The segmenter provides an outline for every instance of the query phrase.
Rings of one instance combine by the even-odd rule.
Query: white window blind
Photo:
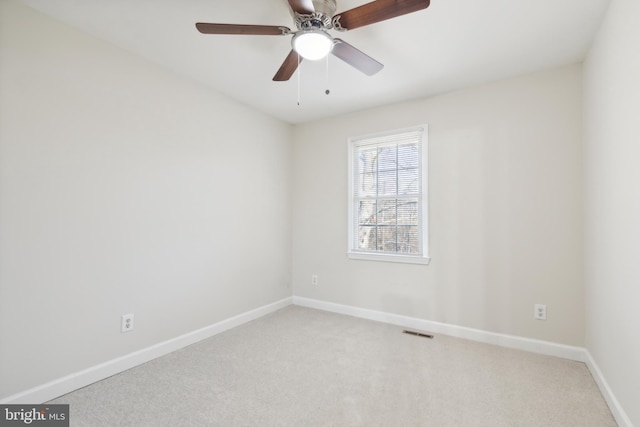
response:
[[[355,138],[350,139],[350,196],[349,255],[354,258],[379,259],[390,261],[428,262],[427,243],[427,169],[426,125],[387,133]]]

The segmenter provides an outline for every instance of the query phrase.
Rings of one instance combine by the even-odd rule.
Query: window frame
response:
[[[418,264],[428,264],[430,260],[429,253],[428,176],[428,125],[424,124],[416,126],[352,137],[348,138],[348,238],[347,255],[349,259]],[[354,157],[357,147],[368,146],[382,146],[388,144],[390,140],[399,135],[421,131],[419,160],[420,178],[420,188],[418,196],[418,222],[420,254],[413,255],[404,253],[399,253],[372,251],[357,249],[356,237],[358,233],[355,218],[358,214],[356,206],[354,190],[355,173]]]

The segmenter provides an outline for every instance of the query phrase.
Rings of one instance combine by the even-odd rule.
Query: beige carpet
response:
[[[616,424],[592,377],[583,363],[518,351],[440,335],[430,339],[403,334],[399,327],[291,305],[273,314],[64,396],[51,402],[70,404],[71,426],[458,426],[591,426],[604,427]]]

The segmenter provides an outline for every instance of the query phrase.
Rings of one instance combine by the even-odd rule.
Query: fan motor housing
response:
[[[332,28],[332,18],[337,8],[336,0],[313,0],[314,12],[310,14],[300,14],[296,12],[294,13],[295,17],[295,21],[297,28],[301,30],[315,28],[328,29]]]

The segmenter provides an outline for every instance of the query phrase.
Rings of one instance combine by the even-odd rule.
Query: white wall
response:
[[[613,0],[596,40],[585,64],[585,231],[586,327],[586,346],[633,425],[640,426],[640,271],[639,252],[640,240],[640,85],[640,3],[636,0]]]
[[[58,23],[10,0],[0,1],[0,399],[13,394],[290,296],[290,197],[291,127],[254,111],[132,55]],[[137,323],[134,332],[120,334],[120,315],[134,312]]]
[[[640,238],[640,203],[636,117],[640,110],[639,3],[633,0],[615,0],[585,66],[585,120],[582,124],[582,73],[578,65],[304,125],[292,128],[129,54],[51,20],[9,0],[0,0],[0,399],[291,295],[291,279],[295,295],[502,333],[576,345],[586,345],[629,418],[639,426],[640,342],[637,337],[640,267],[633,257]],[[431,264],[427,266],[347,260],[346,140],[350,136],[420,124],[430,124]],[[119,333],[120,314],[136,314],[136,331],[126,334]],[[533,303],[547,303],[550,317],[545,323],[533,319]],[[250,229],[257,215],[272,227]],[[583,171],[581,140],[583,128],[586,142]],[[319,286],[311,286],[311,274],[319,274]],[[583,205],[586,212],[583,267]],[[586,284],[586,320],[584,306],[583,273]],[[583,204],[583,174],[587,193]]]
[[[584,344],[584,303],[582,265],[581,66],[577,65],[420,100],[394,105],[295,127],[293,191],[293,295],[490,331],[580,346]],[[429,124],[431,262],[429,266],[347,260],[347,137],[399,128],[423,123]],[[534,303],[548,304],[548,321],[538,321],[533,317]],[[311,286],[311,274],[319,275],[319,285]]]

